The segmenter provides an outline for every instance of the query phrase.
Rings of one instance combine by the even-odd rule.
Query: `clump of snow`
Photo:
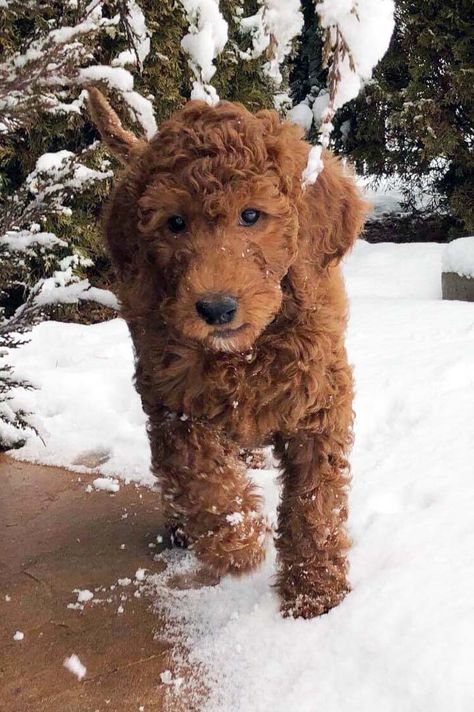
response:
[[[454,240],[446,246],[443,252],[442,266],[444,272],[454,272],[462,276],[470,278],[474,278],[474,236]]]
[[[344,49],[338,68],[339,74],[335,94],[331,102],[331,112],[335,111],[357,96],[364,84],[371,79],[373,70],[388,49],[394,26],[394,0],[324,0],[315,4],[321,27],[328,31],[332,47],[336,45],[338,38],[342,41]],[[322,111],[323,123],[326,115]]]
[[[85,666],[81,662],[79,658],[76,654],[72,654],[72,655],[64,660],[63,665],[65,667],[80,680],[81,680],[85,677],[87,670]]]
[[[37,232],[31,229],[10,230],[0,237],[0,244],[5,246],[11,252],[23,252],[31,256],[36,255],[38,247],[50,249],[61,246],[66,246],[65,242],[52,233],[39,231]]]
[[[39,306],[44,306],[61,303],[62,304],[76,304],[80,301],[93,301],[119,312],[120,306],[118,300],[112,292],[100,288],[92,287],[87,279],[74,281],[75,278],[71,269],[61,271],[55,271],[52,277],[43,280],[34,302]],[[71,283],[66,282],[71,279]]]
[[[313,145],[309,153],[307,164],[302,175],[302,187],[304,190],[307,186],[315,183],[324,166],[321,154],[322,154],[322,145]]]
[[[120,491],[120,486],[117,480],[109,477],[100,477],[93,480],[93,485],[96,490],[102,491],[106,491],[114,493]]]
[[[212,105],[218,102],[219,98],[214,88],[210,83],[216,71],[214,60],[223,50],[227,42],[228,36],[228,26],[220,11],[218,0],[180,0],[186,13],[189,24],[189,31],[183,38],[180,44],[189,57],[189,65],[195,77],[191,94],[191,99],[202,99]]]
[[[313,115],[312,110],[308,104],[304,102],[301,102],[288,111],[286,115],[286,119],[302,127],[306,132],[310,130],[312,123],[313,119]]]
[[[138,64],[138,67],[142,70],[144,62],[150,51],[150,32],[147,27],[145,17],[143,12],[139,5],[133,0],[127,0],[125,4],[126,10],[125,21],[128,27],[128,31],[133,43],[133,49],[128,49],[121,52],[112,62],[112,66],[124,66],[128,64]]]
[[[291,52],[294,38],[299,35],[303,27],[303,16],[300,5],[300,0],[265,0],[263,19],[267,34],[274,46],[270,50],[270,58],[264,67],[264,72],[279,86],[283,79],[280,68],[285,59]]]
[[[16,631],[14,635],[13,636],[13,640],[18,641],[22,641],[24,638],[24,633],[20,631]]]
[[[54,152],[48,152],[39,157],[32,172],[26,177],[26,185],[34,197],[37,205],[47,203],[50,208],[54,207],[57,212],[69,212],[63,204],[64,197],[70,192],[81,192],[92,183],[110,178],[114,175],[111,170],[101,171],[91,168],[81,163],[79,157],[71,151],[65,150]]]
[[[320,23],[323,28],[330,28],[338,26],[351,53],[355,64],[354,72],[358,74],[361,79],[366,81],[370,79],[374,68],[388,49],[394,26],[394,0],[323,0],[316,3],[316,10],[320,19]]]
[[[81,589],[74,589],[74,592],[77,593],[77,602],[80,603],[84,603],[89,601],[94,598],[94,593],[87,589],[79,590]]]
[[[282,82],[281,66],[292,49],[294,40],[301,32],[304,22],[301,10],[300,0],[263,0],[259,9],[253,16],[239,18],[241,31],[250,35],[252,39],[252,46],[250,50],[239,53],[242,59],[254,59],[261,56],[265,51],[269,58],[263,67],[264,74],[271,79],[276,87],[280,86]]]
[[[172,672],[170,670],[166,670],[160,674],[160,678],[162,683],[166,685],[173,686],[177,689],[180,688],[184,680],[180,677],[174,677]]]
[[[148,139],[152,138],[157,132],[157,127],[152,102],[133,89],[134,83],[133,77],[128,70],[121,67],[105,65],[94,65],[82,68],[79,72],[79,81],[85,84],[92,82],[103,81],[111,88],[120,92],[124,100],[128,106],[133,119],[139,123]]]
[[[333,126],[332,122],[335,112],[348,102],[357,97],[363,85],[371,79],[373,70],[388,49],[394,26],[394,0],[324,0],[315,3],[320,25],[326,32],[326,42],[330,49],[330,63],[327,89],[323,89],[313,102],[312,107],[314,117],[319,126],[320,140],[324,148],[328,146]],[[310,117],[305,111],[306,127]],[[315,181],[318,173],[313,173]]]
[[[172,672],[169,670],[165,670],[164,672],[160,673],[160,678],[163,684],[172,684],[172,678],[173,680]]]

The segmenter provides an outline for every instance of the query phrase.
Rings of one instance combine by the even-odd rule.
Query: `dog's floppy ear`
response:
[[[327,267],[338,264],[346,253],[350,250],[362,229],[369,206],[362,196],[348,167],[344,166],[339,159],[327,151],[322,155],[324,167],[314,184],[310,185],[302,192],[299,204],[299,221],[298,250],[296,260],[290,268],[288,276],[295,297],[300,305],[311,305],[315,290],[320,277]]]
[[[136,151],[141,149],[144,144],[143,140],[139,139],[131,132],[124,129],[118,116],[102,93],[95,86],[88,86],[88,107],[93,122],[97,128],[103,140],[110,150],[123,164],[127,164],[130,158]]]

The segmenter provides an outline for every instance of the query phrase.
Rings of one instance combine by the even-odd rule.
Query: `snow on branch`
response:
[[[26,178],[24,183],[15,194],[9,197],[3,205],[0,220],[0,234],[5,235],[10,234],[10,242],[13,231],[23,229],[25,224],[40,221],[48,215],[57,214],[71,214],[71,209],[65,202],[75,194],[81,192],[94,183],[110,178],[114,173],[110,170],[102,171],[90,168],[82,162],[95,147],[94,143],[82,152],[80,157],[70,151],[64,150],[44,154],[37,160],[35,168]]]
[[[137,65],[140,70],[143,69],[144,61],[149,54],[151,46],[150,39],[150,32],[147,27],[145,17],[143,12],[135,0],[120,0],[119,5],[119,11],[121,18],[121,25],[127,40],[128,48],[120,53],[112,62],[112,66],[116,66],[123,67],[127,65]]]
[[[145,134],[148,139],[152,138],[157,131],[157,126],[152,102],[133,89],[134,83],[133,77],[129,71],[121,67],[114,67],[107,65],[92,65],[81,69],[78,71],[78,80],[84,84],[103,82],[111,89],[118,91],[127,105],[133,119],[139,123]]]
[[[80,21],[74,26],[66,26],[50,30],[46,35],[31,42],[25,50],[16,52],[0,64],[0,132],[5,133],[32,122],[35,114],[40,110],[57,111],[62,109],[80,113],[80,107],[77,102],[67,105],[62,102],[59,93],[60,88],[73,82],[77,78],[81,64],[91,59],[90,43],[98,32],[117,23],[119,18],[106,18],[102,16],[102,2],[96,1],[90,3]]]
[[[215,58],[223,51],[228,39],[228,26],[219,9],[218,0],[180,0],[186,13],[189,24],[189,32],[183,38],[181,42],[182,49],[190,56],[188,62],[195,78],[191,95],[191,99],[201,99],[212,105],[220,101],[215,89],[210,83],[216,71],[214,63]]]
[[[266,52],[267,60],[263,67],[264,74],[271,80],[276,88],[280,86],[283,80],[281,69],[283,63],[292,50],[294,40],[300,33],[303,27],[303,16],[301,10],[300,0],[264,0],[256,14],[240,20],[241,31],[251,35],[253,47],[245,52],[239,52],[242,59],[256,59]]]
[[[62,101],[67,89],[77,85],[101,81],[121,94],[134,120],[139,123],[148,139],[157,131],[152,102],[134,90],[134,80],[132,74],[124,68],[125,64],[136,65],[141,70],[150,50],[150,34],[146,26],[143,12],[134,0],[118,0],[110,5],[120,10],[111,17],[103,16],[104,3],[100,0],[93,0],[86,8],[82,17],[76,25],[55,28],[31,42],[25,50],[17,52],[0,64],[0,133],[8,133],[22,126],[28,126],[39,111],[80,113],[84,102],[85,92],[71,102]],[[113,66],[94,64],[94,43],[101,32],[115,30],[120,24],[129,48],[112,61]]]
[[[323,0],[316,3],[316,11],[319,18],[319,23],[324,33],[323,66],[328,68],[327,88],[321,91],[313,105],[313,117],[320,126],[320,140],[323,147],[328,147],[333,125],[334,115],[339,108],[356,97],[364,85],[371,79],[373,70],[388,49],[394,26],[394,0]],[[314,146],[309,157],[314,167],[318,163],[320,171],[323,167],[320,159],[321,149]],[[317,179],[318,170],[305,170],[303,185],[309,185]],[[290,112],[289,118],[297,119],[300,114],[307,121],[307,111],[298,113],[298,106]]]

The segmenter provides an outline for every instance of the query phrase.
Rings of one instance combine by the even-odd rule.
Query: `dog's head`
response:
[[[240,105],[222,102],[215,106],[193,100],[161,126],[159,133],[148,143],[125,131],[111,108],[97,89],[89,90],[92,116],[109,148],[128,166],[112,196],[106,223],[108,246],[122,285],[121,295],[130,313],[158,317],[179,335],[220,351],[246,351],[281,310],[284,290],[288,290],[301,310],[311,308],[312,285],[331,262],[339,260],[352,243],[362,225],[364,208],[351,179],[328,153],[325,159],[325,168],[316,185],[302,191],[301,176],[309,151],[298,127],[281,121],[275,112],[263,111],[253,115]]]

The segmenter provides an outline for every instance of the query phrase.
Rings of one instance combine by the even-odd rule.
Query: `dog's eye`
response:
[[[239,220],[239,224],[243,226],[251,226],[255,224],[259,220],[260,216],[260,212],[255,209],[250,208],[241,212]]]
[[[186,223],[183,217],[179,215],[173,215],[168,219],[167,224],[169,229],[174,233],[178,233],[183,232],[186,228]]]

